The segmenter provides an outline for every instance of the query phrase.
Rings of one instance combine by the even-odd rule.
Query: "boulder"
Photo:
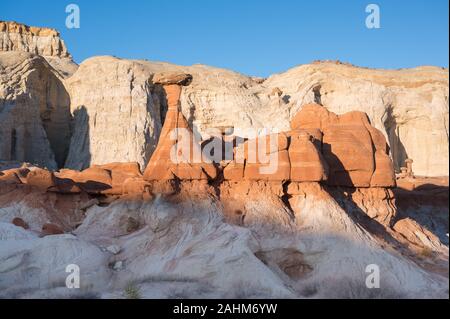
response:
[[[299,112],[291,119],[290,126],[292,130],[301,129],[303,130],[308,129],[318,129],[322,131],[329,121],[331,116],[331,121],[336,120],[336,115],[329,112],[326,108],[321,106],[317,104],[307,104],[302,106]]]
[[[29,226],[22,218],[16,217],[12,220],[12,224],[16,225],[14,226],[22,227],[24,229],[29,229]]]
[[[35,167],[27,174],[26,179],[26,184],[43,190],[47,190],[52,187],[55,186],[54,179],[54,174],[51,172],[47,170]]]
[[[67,169],[62,169],[56,173],[56,179],[55,184],[57,184],[60,189],[65,190],[69,192],[77,192],[78,188],[88,193],[94,194],[98,194],[106,191],[112,189],[112,180],[110,171],[99,167],[91,167],[82,171],[78,171]]]
[[[369,187],[371,178],[375,168],[374,153],[371,137],[365,125],[368,120],[366,115],[361,112],[352,112],[339,116],[330,118],[333,120],[327,122],[322,129],[323,133],[323,154],[325,159],[329,165],[330,171],[329,177],[327,182],[329,185],[363,187]]]
[[[423,227],[411,218],[403,218],[395,223],[393,229],[397,232],[401,234],[410,242],[421,247],[425,247],[434,250],[439,250],[442,245],[438,237]]]
[[[153,83],[163,85],[176,85],[185,86],[189,85],[192,81],[193,78],[191,74],[181,73],[176,73],[165,72],[161,73],[157,73],[153,75],[152,81]]]
[[[4,170],[0,172],[0,178],[2,175],[5,176],[14,175],[19,179],[21,183],[25,183],[26,182],[26,178],[28,174],[31,171],[27,168],[12,168],[10,169]]]
[[[232,181],[240,181],[244,179],[254,181],[258,180],[267,181],[285,181],[290,179],[290,164],[288,151],[289,143],[287,133],[274,133],[267,135],[258,137],[254,139],[250,139],[234,148],[233,156],[233,160],[227,162],[223,169],[224,179]]]
[[[16,173],[12,172],[5,174],[1,172],[0,173],[0,183],[11,184],[20,184],[21,182],[21,181],[17,175]]]
[[[42,236],[55,235],[64,234],[64,233],[63,229],[59,226],[55,224],[51,223],[46,223],[42,226],[42,230],[41,232]]]

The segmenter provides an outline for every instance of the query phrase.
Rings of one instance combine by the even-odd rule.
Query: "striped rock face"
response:
[[[328,111],[325,107],[315,104],[311,104],[303,107],[293,119],[291,125],[294,130],[299,129],[312,130],[317,129],[324,133],[321,140],[323,156],[329,167],[329,173],[327,184],[335,186],[364,187],[390,187],[395,186],[395,177],[392,162],[389,156],[389,149],[383,134],[371,125],[365,113],[356,111],[338,115]]]
[[[0,51],[20,51],[45,56],[52,56],[62,58],[72,58],[59,34],[55,29],[46,28],[32,27],[14,22],[10,22],[0,21]]]
[[[164,90],[166,94],[168,108],[164,124],[160,135],[158,144],[148,164],[144,173],[145,180],[170,180],[176,178],[183,180],[203,180],[216,177],[216,169],[213,164],[201,162],[197,164],[194,158],[195,154],[201,155],[200,145],[195,143],[193,134],[179,108],[181,91],[181,85],[176,83],[164,85]],[[181,147],[181,145],[188,145],[188,147]],[[177,74],[176,78],[181,77]]]

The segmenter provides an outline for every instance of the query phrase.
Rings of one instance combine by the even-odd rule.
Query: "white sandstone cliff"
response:
[[[89,133],[89,154],[77,151],[74,158],[69,158],[69,163],[78,157],[91,156],[90,164],[99,164],[109,161],[136,161],[146,164],[154,145],[143,145],[143,141],[155,141],[161,121],[156,113],[164,114],[164,105],[158,102],[158,94],[152,94],[151,78],[155,73],[176,71],[192,74],[193,80],[190,86],[183,88],[181,103],[182,112],[190,124],[206,138],[209,128],[230,127],[237,129],[266,128],[272,131],[287,131],[292,118],[304,104],[314,101],[325,105],[332,111],[339,114],[354,110],[367,112],[373,125],[383,132],[391,145],[391,155],[397,170],[403,165],[406,158],[414,159],[414,171],[417,175],[438,176],[448,176],[448,74],[446,70],[434,67],[426,67],[402,70],[373,70],[332,62],[322,62],[296,67],[284,73],[274,75],[264,81],[226,70],[202,65],[180,66],[157,62],[123,60],[111,57],[95,57],[85,61],[75,75],[68,81],[72,99],[72,111],[84,106],[91,122]],[[144,125],[149,122],[153,128],[148,130]],[[107,116],[103,113],[107,110],[113,116]]]
[[[61,38],[59,32],[54,29],[29,26],[12,21],[0,21],[0,52],[16,51],[19,52],[26,52],[37,55],[43,56],[63,77],[67,77],[73,74],[76,70],[77,66],[72,60],[72,58],[64,42]]]
[[[150,81],[150,74],[140,63],[108,57],[87,59],[74,75],[66,81],[71,100],[71,109],[74,119],[74,128],[70,146],[70,150],[65,166],[69,168],[81,169],[96,164],[103,164],[113,162],[138,162],[143,169],[157,144],[162,122],[161,115],[162,102],[158,99],[158,93],[152,94],[152,87]]]
[[[180,66],[167,63],[119,59],[111,57],[96,57],[86,60],[78,71],[57,31],[52,29],[31,27],[13,22],[0,22],[0,51],[15,52],[20,61],[21,51],[41,56],[51,65],[49,69],[61,82],[58,95],[64,95],[66,91],[70,92],[71,115],[75,118],[72,129],[72,145],[67,162],[67,167],[80,168],[95,164],[120,161],[138,161],[142,166],[147,163],[156,145],[166,108],[161,89],[154,86],[151,79],[156,72],[185,72],[193,75],[193,83],[182,90],[181,105],[182,111],[190,125],[195,127],[205,139],[209,128],[235,127],[237,135],[239,129],[266,128],[272,131],[288,131],[290,121],[304,104],[314,101],[325,105],[333,112],[340,114],[353,110],[367,112],[373,125],[385,134],[391,147],[391,154],[397,172],[407,158],[412,158],[414,162],[413,168],[416,175],[433,176],[449,176],[448,157],[449,134],[448,101],[448,70],[436,67],[418,67],[413,69],[391,70],[381,70],[362,68],[336,62],[316,62],[295,67],[283,73],[272,75],[266,80],[250,77],[231,71],[202,65]],[[2,72],[5,79],[14,77],[10,70],[3,67]],[[21,86],[28,88],[41,85],[26,81]],[[33,162],[53,167],[53,163],[38,160]],[[55,154],[60,165],[65,159]],[[40,120],[26,119],[35,122]],[[5,87],[11,85],[4,82]]]
[[[70,135],[70,126],[69,97],[59,77],[45,59],[40,56],[22,52],[0,52],[0,160],[12,161],[29,162],[53,169],[57,168],[58,164],[62,165],[67,154]]]

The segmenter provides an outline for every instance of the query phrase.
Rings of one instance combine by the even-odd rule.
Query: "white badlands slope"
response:
[[[270,297],[305,298],[331,297],[358,298],[415,298],[448,297],[448,279],[432,272],[427,272],[392,248],[381,244],[370,234],[351,219],[348,214],[324,191],[311,193],[294,198],[293,213],[288,212],[281,202],[270,200],[264,195],[245,204],[245,228],[226,223],[221,204],[212,198],[192,201],[170,202],[158,197],[149,203],[115,201],[108,207],[93,206],[87,212],[87,217],[72,235],[56,235],[42,238],[8,223],[0,223],[0,297],[83,297],[124,298],[136,296],[151,298]],[[81,273],[81,289],[65,289],[66,268],[68,264],[79,264]],[[381,288],[373,290],[365,288],[366,268],[371,263],[380,267]],[[130,230],[129,219],[140,225]],[[0,221],[8,220],[0,211]],[[442,252],[448,256],[448,247]]]

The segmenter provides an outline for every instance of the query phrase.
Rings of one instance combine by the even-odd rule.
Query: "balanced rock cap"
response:
[[[158,73],[153,76],[152,82],[156,84],[167,85],[172,85],[176,84],[178,85],[187,86],[192,82],[192,78],[193,78],[191,74],[181,73]]]

